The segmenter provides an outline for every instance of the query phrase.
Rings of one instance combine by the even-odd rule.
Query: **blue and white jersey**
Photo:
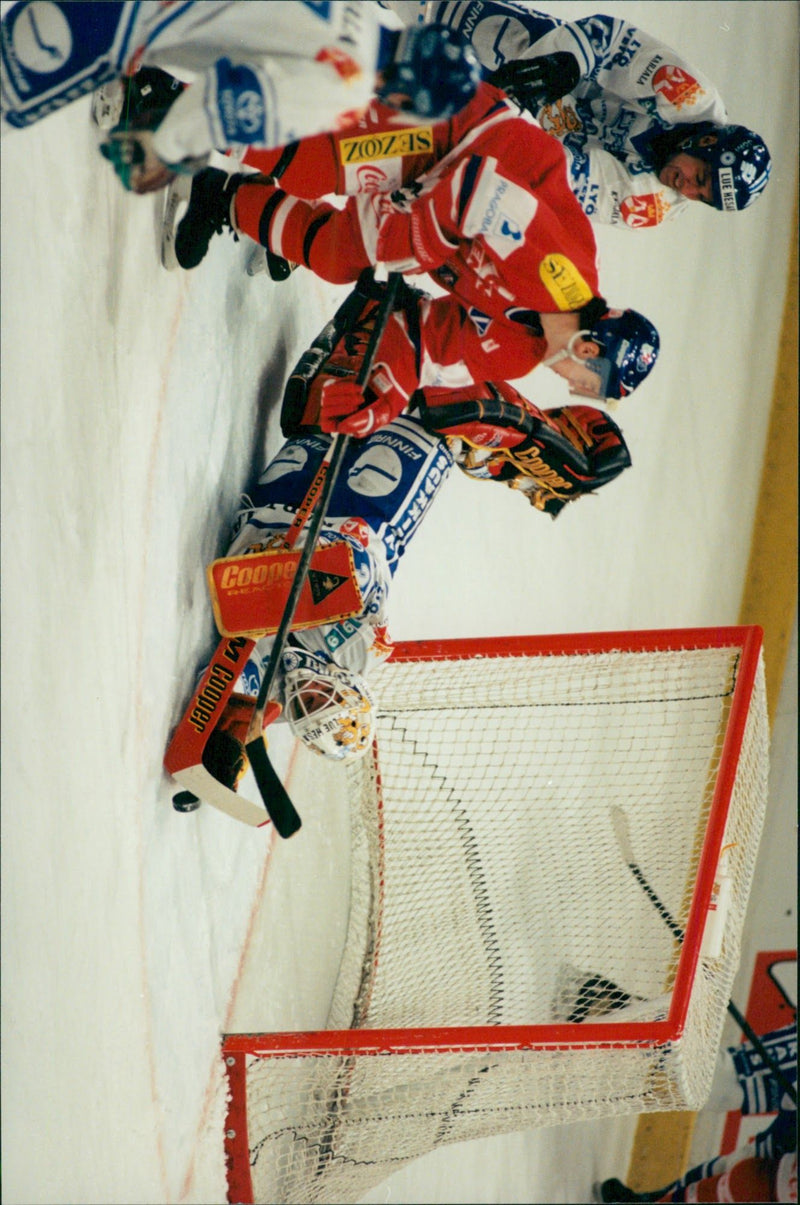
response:
[[[353,554],[356,577],[364,604],[362,615],[336,623],[292,632],[290,640],[342,668],[362,675],[391,654],[391,643],[386,630],[389,586],[399,561],[450,473],[454,461],[444,441],[427,433],[415,417],[404,414],[363,440],[353,440],[348,446],[318,539],[321,547],[336,541],[346,541]],[[244,498],[229,556],[280,546],[323,459],[330,436],[311,434],[288,440],[263,472],[256,487]],[[272,637],[265,637],[257,643],[237,688],[248,694],[257,694],[272,645]],[[305,539],[302,531],[295,547],[302,548]]]
[[[467,36],[487,74],[507,62],[564,51],[576,56],[581,78],[572,93],[542,108],[536,115],[543,128],[561,141],[567,154],[570,184],[584,211],[593,221],[636,229],[653,226],[683,210],[691,202],[659,181],[651,149],[653,138],[679,125],[704,121],[725,124],[726,109],[714,85],[675,51],[624,20],[599,14],[564,22],[525,3],[506,0],[446,0],[425,5],[413,0],[379,0],[409,26],[421,20],[443,22]]]
[[[0,29],[0,88],[4,126],[27,126],[103,83],[144,65],[159,67],[189,84],[157,130],[155,151],[167,164],[198,159],[212,151],[245,144],[276,146],[333,127],[339,116],[364,107],[373,93],[380,49],[380,9],[354,0],[201,0],[70,3],[59,0],[22,0],[4,15]]]

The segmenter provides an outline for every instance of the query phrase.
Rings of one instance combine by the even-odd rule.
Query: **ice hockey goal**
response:
[[[768,738],[760,628],[723,628],[404,644],[373,679],[379,714],[374,755],[349,769],[353,870],[349,933],[325,1032],[227,1035],[223,1044],[231,1095],[226,1141],[232,1202],[354,1201],[403,1163],[449,1141],[615,1113],[700,1108],[708,1092],[732,983],[766,801]]]

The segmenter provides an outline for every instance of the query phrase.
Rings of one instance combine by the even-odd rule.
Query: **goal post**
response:
[[[768,735],[760,628],[717,628],[403,643],[373,679],[377,718],[373,755],[344,769],[351,817],[351,892],[348,930],[326,1029],[315,1033],[227,1034],[222,1041],[231,1098],[225,1136],[231,1202],[355,1201],[404,1163],[449,1142],[591,1117],[702,1107],[710,1087],[734,975],[767,799]]]

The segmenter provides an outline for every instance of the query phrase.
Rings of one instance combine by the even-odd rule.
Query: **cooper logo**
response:
[[[665,65],[656,72],[653,78],[653,91],[660,95],[670,104],[679,110],[694,105],[703,94],[703,90],[700,84],[683,68],[673,65]]]
[[[30,4],[18,15],[13,28],[13,48],[20,63],[30,70],[39,74],[47,74],[59,70],[66,62],[72,52],[72,36],[67,20],[55,4],[42,0]]]

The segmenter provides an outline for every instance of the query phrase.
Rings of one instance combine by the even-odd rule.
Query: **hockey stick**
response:
[[[196,809],[202,799],[244,823],[256,826],[265,825],[270,817],[263,807],[239,796],[237,792],[218,781],[203,765],[203,751],[211,732],[221,718],[237,679],[257,641],[244,637],[223,637],[199,684],[171,741],[165,759],[165,766],[173,776],[187,788],[173,796],[173,805],[179,812],[190,812]],[[313,509],[325,480],[330,452],[328,451],[304,497],[284,538],[286,549],[292,548]],[[280,834],[288,837],[299,825],[299,816],[295,828]],[[290,815],[284,823],[289,828],[292,819]]]
[[[267,812],[218,782],[202,764],[202,750],[208,737],[211,718],[215,724],[233,689],[234,681],[224,663],[241,657],[242,665],[256,643],[252,640],[223,638],[212,663],[198,687],[170,744],[165,761],[167,770],[188,789],[178,793],[172,801],[177,810],[188,812],[197,808],[200,797],[235,818],[254,826],[264,825],[269,817],[282,837],[290,836],[299,829],[301,821],[282,783],[268,759],[264,742],[260,735],[268,702],[267,694],[277,667],[279,653],[270,659],[247,736],[246,748]],[[337,452],[335,471],[336,475],[347,444],[346,437],[334,437],[318,470],[284,538],[286,548],[292,548],[316,504],[324,508],[309,532],[309,538],[297,567],[292,590],[287,600],[282,622],[276,633],[272,651],[282,650],[310,563],[317,535],[335,480],[329,477],[332,461]],[[400,274],[390,274],[357,380],[362,387],[369,374],[376,349],[394,305],[401,278]],[[349,297],[337,313],[338,318],[350,320]],[[214,681],[213,666],[222,664],[222,672]],[[210,704],[202,695],[210,685],[212,697]],[[359,289],[363,292],[362,281],[366,271],[359,280]],[[220,687],[220,677],[228,684]]]
[[[612,825],[625,862],[639,885],[669,929],[681,944],[684,939],[684,931],[676,921],[651,886],[637,863],[631,839],[627,815],[620,805],[612,805]],[[784,1091],[796,1105],[797,1102],[796,1089],[773,1059],[749,1023],[730,999],[726,1006],[728,1012],[748,1039],[773,1074]]]
[[[247,734],[245,750],[267,810],[279,834],[284,837],[290,836],[301,826],[301,820],[287,792],[270,761],[261,733],[263,717],[314,549],[349,442],[349,436],[333,436],[318,474],[324,473],[325,479],[310,522],[302,555],[297,567],[281,623],[276,633]],[[374,325],[356,381],[360,388],[366,384],[379,343],[391,314],[402,276],[391,272],[377,312]]]

